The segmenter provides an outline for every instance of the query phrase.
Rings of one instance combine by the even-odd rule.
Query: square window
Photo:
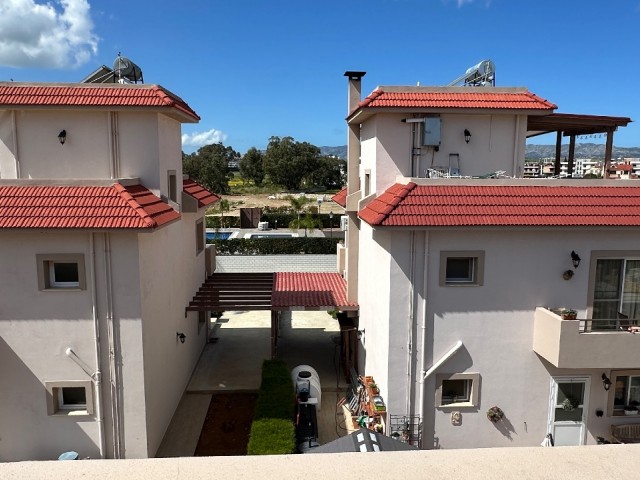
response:
[[[480,375],[476,373],[468,373],[463,374],[436,374],[436,407],[476,407],[479,403],[479,397]]]
[[[57,388],[58,394],[58,407],[62,410],[86,410],[86,391],[84,387],[61,387]]]
[[[460,379],[456,380],[443,380],[442,385],[442,399],[441,404],[444,405],[463,402],[469,402],[471,397],[471,392],[472,380],[468,379]]]
[[[49,275],[50,287],[79,287],[79,281],[78,264],[74,262],[60,262],[50,261],[48,266],[49,270]]]
[[[441,251],[440,272],[440,286],[479,286],[483,284],[484,261],[484,251]]]
[[[48,415],[91,415],[94,413],[93,402],[93,383],[89,381],[70,380],[72,381],[46,381],[45,386],[47,393],[47,411]]]
[[[473,282],[475,277],[474,273],[475,259],[470,257],[464,258],[451,257],[447,258],[446,269],[446,283],[469,282]]]
[[[82,290],[86,289],[86,280],[84,262],[84,255],[80,254],[40,254],[36,255],[37,262],[38,284],[39,290]]]

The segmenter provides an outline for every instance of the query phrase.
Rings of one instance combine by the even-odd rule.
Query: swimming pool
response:
[[[248,233],[244,235],[244,239],[248,239],[275,238],[291,238],[298,237],[298,234],[294,233]]]
[[[209,240],[227,240],[232,234],[232,232],[206,232],[206,239]]]

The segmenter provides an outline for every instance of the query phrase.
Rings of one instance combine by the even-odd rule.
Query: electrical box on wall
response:
[[[441,121],[440,117],[425,117],[423,125],[423,140],[422,144],[425,146],[439,146],[441,142]]]

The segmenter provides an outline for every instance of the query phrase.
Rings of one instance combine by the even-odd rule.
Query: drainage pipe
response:
[[[408,326],[407,351],[407,376],[406,407],[405,405],[407,415],[410,415],[411,409],[411,395],[413,379],[412,377],[413,373],[412,361],[413,353],[413,332],[415,321],[414,294],[415,288],[415,232],[411,232],[410,243],[410,268],[409,309],[407,322]]]
[[[429,243],[429,232],[425,230],[424,241],[423,277],[423,281],[422,320],[422,334],[421,349],[420,353],[421,357],[421,372],[425,372],[426,362],[427,325],[427,308],[428,286],[428,275]],[[422,378],[420,381],[420,388],[419,407],[420,417],[423,418],[424,412],[424,383]]]
[[[95,354],[96,370],[94,374],[95,386],[96,415],[100,442],[100,457],[105,459],[106,441],[104,427],[104,421],[102,388],[102,375],[100,365],[101,363],[99,321],[97,306],[97,294],[96,296],[97,287],[95,271],[95,248],[94,233],[89,233],[90,249],[90,273],[92,308],[92,314],[94,330]]]
[[[112,424],[113,426],[113,440],[114,458],[118,459],[122,458],[121,453],[120,422],[120,410],[119,399],[120,383],[116,361],[117,357],[113,317],[113,301],[112,282],[111,259],[110,237],[109,233],[103,233],[104,247],[105,279],[106,307],[106,317],[108,329],[109,362],[111,393]]]

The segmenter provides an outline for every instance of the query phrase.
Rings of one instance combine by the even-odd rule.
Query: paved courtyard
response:
[[[192,456],[195,450],[212,394],[255,391],[259,390],[262,362],[270,357],[270,311],[254,311],[250,312],[225,312],[222,318],[215,324],[212,336],[215,341],[206,345],[186,390],[157,453],[158,457]],[[278,356],[291,368],[301,364],[311,365],[319,374],[322,391],[322,407],[318,415],[319,442],[326,443],[346,434],[342,409],[336,407],[337,400],[342,397],[346,389],[346,384],[339,374],[339,323],[325,312],[304,311],[300,312],[285,312],[281,321]]]

